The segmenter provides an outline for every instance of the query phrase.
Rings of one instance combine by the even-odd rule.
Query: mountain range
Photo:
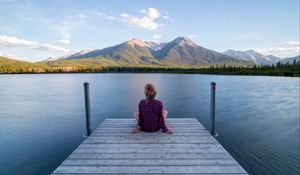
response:
[[[82,50],[73,54],[55,58],[51,57],[41,62],[34,63],[35,65],[39,64],[57,67],[66,66],[88,66],[86,67],[95,66],[171,66],[173,67],[184,66],[188,67],[193,66],[199,66],[222,65],[231,65],[246,66],[258,64],[269,64],[267,65],[276,64],[279,60],[283,63],[293,63],[294,59],[298,62],[300,62],[300,56],[283,59],[272,55],[264,55],[253,50],[242,51],[228,50],[222,53],[211,50],[200,46],[187,37],[178,37],[169,42],[162,42],[164,43],[149,41],[145,41],[135,38],[117,45],[101,49],[92,50],[88,49]],[[0,64],[11,65],[15,64],[19,61],[2,57],[0,60]],[[27,62],[20,62],[21,66]]]
[[[64,56],[56,59],[61,60],[74,60],[78,59],[101,58],[109,59],[117,64],[132,64],[136,65],[140,64],[153,65],[179,65],[192,66],[221,64],[234,65],[252,65],[256,64],[269,65],[275,64],[279,61],[292,63],[293,59],[292,58],[288,61],[284,61],[284,59],[271,55],[264,55],[254,50],[241,51],[235,50],[228,50],[221,53],[200,46],[187,37],[179,37],[169,42],[165,42],[161,43],[159,42],[145,41],[135,38],[120,44],[102,49],[93,50],[85,49],[73,54]],[[49,58],[44,61],[53,61],[53,58]]]
[[[253,50],[242,51],[228,50],[222,53],[224,54],[233,57],[238,58],[244,60],[252,61],[256,64],[260,64],[267,65],[274,64],[281,60],[281,58],[271,55],[264,55]]]
[[[127,64],[140,65],[138,64],[147,65],[177,65],[192,66],[221,64],[234,65],[251,65],[256,64],[251,60],[245,60],[237,58],[202,47],[193,42],[191,39],[184,37],[178,37],[171,41],[166,43],[152,42],[145,41],[135,38],[120,44],[102,49],[92,50],[83,50],[74,54],[66,56],[59,58],[59,60],[66,60],[83,59],[96,58],[100,57],[103,58],[110,59],[118,63]]]

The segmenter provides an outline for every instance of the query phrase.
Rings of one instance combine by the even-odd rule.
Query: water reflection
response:
[[[217,84],[217,131],[219,135],[218,139],[225,147],[246,169],[251,174],[299,174],[299,78],[252,76],[229,76],[174,74],[47,74],[43,75],[0,75],[0,158],[0,174],[49,174],[58,165],[81,143],[84,130],[83,82],[88,81],[90,85],[92,120],[92,128],[96,127],[106,118],[132,118],[132,112],[137,110],[137,105],[140,99],[144,98],[144,85],[149,82],[154,84],[158,90],[157,98],[163,100],[165,108],[169,110],[169,117],[195,117],[209,129],[210,123],[210,82],[214,80]]]

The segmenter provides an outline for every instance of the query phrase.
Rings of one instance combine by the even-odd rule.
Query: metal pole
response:
[[[84,87],[85,103],[86,119],[86,132],[87,130],[86,136],[89,136],[91,134],[90,123],[90,105],[89,90],[89,83],[87,82],[84,83]]]
[[[216,90],[216,84],[215,82],[211,82],[211,135],[216,136],[217,136],[216,130],[215,127],[215,98],[216,94],[215,96]]]

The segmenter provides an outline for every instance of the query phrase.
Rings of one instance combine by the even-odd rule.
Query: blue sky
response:
[[[86,1],[72,0],[54,0],[48,1],[30,0],[24,1],[0,0],[0,55],[33,61],[38,61],[50,57],[55,57],[76,52],[83,49],[97,49],[121,43],[132,38],[165,42],[170,41],[179,36],[185,36],[189,37],[198,44],[206,48],[222,52],[228,49],[245,50],[253,49],[265,54],[271,54],[282,57],[295,56],[299,54],[299,0],[142,0],[112,0],[108,1],[90,0]]]

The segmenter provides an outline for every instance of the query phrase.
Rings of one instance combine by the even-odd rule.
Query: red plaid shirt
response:
[[[139,118],[138,125],[141,127],[142,131],[150,132],[154,132],[160,129],[162,129],[163,132],[167,132],[168,129],[167,128],[165,124],[165,121],[162,113],[163,109],[163,105],[161,101],[157,100],[141,100],[139,104]]]

